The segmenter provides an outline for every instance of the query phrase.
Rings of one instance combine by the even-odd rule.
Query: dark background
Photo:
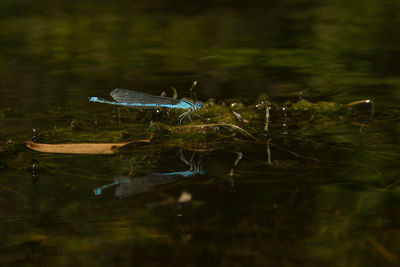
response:
[[[116,1],[70,1],[2,1],[0,28],[0,106],[19,106],[28,110],[45,109],[55,106],[65,105],[77,107],[87,105],[87,96],[95,95],[104,96],[113,88],[120,87],[158,94],[171,86],[177,87],[181,96],[187,96],[190,84],[195,80],[199,81],[199,93],[202,99],[247,96],[255,97],[263,92],[272,96],[295,95],[299,92],[329,101],[344,102],[370,98],[383,105],[396,106],[399,100],[400,20],[396,13],[400,5],[398,1],[380,1],[366,0],[361,4],[357,1],[255,1],[207,1],[196,3],[180,1]]]

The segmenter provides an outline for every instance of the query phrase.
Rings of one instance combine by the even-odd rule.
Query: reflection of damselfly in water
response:
[[[94,195],[98,196],[102,194],[103,190],[104,190],[113,186],[118,186],[115,190],[115,196],[119,198],[124,198],[134,196],[146,192],[159,185],[166,184],[177,180],[182,177],[190,177],[198,174],[202,175],[206,173],[202,169],[201,162],[201,158],[194,162],[194,152],[191,157],[188,161],[184,156],[182,152],[180,152],[180,159],[191,168],[185,171],[170,172],[162,173],[148,173],[143,176],[131,178],[127,176],[118,176],[114,178],[114,182],[97,188],[93,190]]]

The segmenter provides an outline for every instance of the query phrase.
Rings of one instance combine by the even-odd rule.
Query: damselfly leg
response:
[[[186,111],[178,117],[178,125],[181,126],[182,124],[183,119],[189,114],[191,110],[188,110]]]

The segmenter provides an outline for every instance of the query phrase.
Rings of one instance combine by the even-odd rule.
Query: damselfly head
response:
[[[196,102],[195,105],[197,109],[202,109],[203,107],[203,103],[199,101],[200,102]]]

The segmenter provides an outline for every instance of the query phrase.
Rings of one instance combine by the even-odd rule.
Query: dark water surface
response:
[[[304,266],[378,266],[400,264],[400,137],[400,30],[399,1],[305,1],[209,1],[192,3],[185,1],[97,1],[18,1],[2,1],[0,8],[0,264],[47,266],[69,265],[178,266]],[[137,138],[149,135],[148,122],[159,117],[140,111],[118,110],[114,107],[87,102],[89,96],[107,97],[110,90],[117,87],[139,90],[157,95],[175,85],[181,97],[189,97],[189,87],[196,79],[199,83],[196,94],[203,100],[214,98],[219,104],[245,101],[251,108],[260,94],[267,94],[277,106],[271,130],[265,133],[261,123],[257,137],[264,143],[240,142],[240,137],[211,148],[211,140],[206,139],[196,147],[162,142],[130,149],[113,155],[69,155],[38,153],[25,148],[23,143],[32,136],[32,128],[38,129],[48,137],[39,141],[51,143],[97,141],[86,136],[88,131],[75,125],[84,115],[99,122],[98,132],[127,127],[135,120]],[[364,99],[373,99],[376,113],[366,122],[332,113],[318,121],[312,110],[301,118],[282,111],[286,100],[297,101],[300,91],[305,99],[343,104]],[[58,130],[66,128],[74,134],[69,137],[56,138]],[[123,120],[106,125],[104,117],[117,117],[120,111]],[[113,142],[126,140],[128,135],[121,135],[107,141]]]

